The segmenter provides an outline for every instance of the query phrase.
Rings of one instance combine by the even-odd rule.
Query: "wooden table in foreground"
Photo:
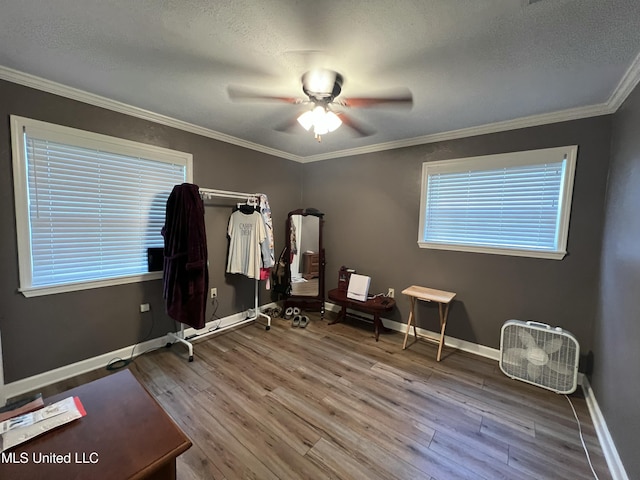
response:
[[[48,398],[45,403],[49,404],[73,396],[77,396],[87,412],[86,416],[42,435],[2,453],[3,457],[0,463],[0,478],[9,480],[30,479],[64,480],[79,479],[103,480],[126,479],[176,479],[176,457],[191,447],[192,443],[154,399],[137,380],[129,370],[124,370]],[[45,459],[54,457],[55,463]]]
[[[372,298],[365,301],[354,300],[347,297],[347,291],[337,288],[329,291],[328,296],[329,300],[341,306],[341,310],[336,319],[329,323],[330,325],[338,322],[345,317],[347,308],[373,315],[374,328],[375,336],[375,340],[378,341],[380,331],[390,330],[384,326],[380,318],[380,313],[391,310],[395,307],[395,301],[393,298],[381,296]]]
[[[437,302],[439,307],[440,326],[441,330],[439,340],[426,337],[427,339],[435,341],[439,344],[437,354],[437,361],[441,360],[441,354],[445,336],[445,331],[450,303],[456,295],[456,293],[439,290],[418,286],[411,286],[402,291],[402,294],[409,296],[411,304],[408,322],[402,349],[406,349],[408,336],[411,325],[413,324],[414,337],[417,339],[418,337],[415,324],[415,306],[416,300],[431,301]]]

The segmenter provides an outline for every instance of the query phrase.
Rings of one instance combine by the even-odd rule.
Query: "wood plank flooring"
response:
[[[291,285],[292,289],[291,294],[294,296],[317,296],[319,291],[319,282],[318,278],[312,278],[297,282],[292,282]]]
[[[566,397],[505,377],[494,361],[445,348],[441,362],[435,362],[436,345],[421,340],[402,351],[402,333],[384,333],[376,344],[371,325],[353,320],[330,326],[313,313],[307,329],[294,328],[285,319],[273,319],[270,332],[258,323],[205,339],[195,344],[195,362],[186,362],[186,349],[178,345],[146,354],[130,365],[132,371],[193,441],[194,446],[178,459],[178,479],[349,479],[438,479],[518,479],[593,479],[580,442],[577,425]],[[601,480],[611,479],[583,397],[578,392],[570,397],[577,411],[596,472]],[[45,395],[94,378],[107,372],[96,372],[55,387]]]

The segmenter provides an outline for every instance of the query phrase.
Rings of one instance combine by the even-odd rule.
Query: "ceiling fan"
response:
[[[408,88],[391,96],[339,98],[344,80],[341,74],[329,69],[315,69],[305,72],[301,78],[303,92],[306,98],[267,95],[239,87],[229,87],[228,92],[230,99],[235,100],[278,101],[308,107],[296,118],[281,125],[277,130],[286,131],[299,124],[307,131],[313,131],[315,139],[320,142],[323,135],[334,131],[343,124],[347,125],[359,136],[368,136],[374,133],[373,129],[357,122],[343,111],[344,108],[364,108],[376,106],[397,106],[411,108],[413,101],[412,95]]]

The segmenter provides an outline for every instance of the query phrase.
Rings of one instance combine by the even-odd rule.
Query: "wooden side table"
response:
[[[389,329],[385,327],[380,318],[381,312],[390,311],[395,307],[395,299],[387,297],[374,297],[363,302],[351,299],[347,297],[347,291],[337,288],[329,291],[328,294],[329,300],[341,306],[341,310],[336,319],[330,322],[329,325],[335,324],[345,317],[347,313],[347,308],[373,315],[375,340],[378,341],[380,331],[388,331]]]
[[[418,337],[415,324],[415,306],[416,300],[428,301],[429,302],[433,301],[438,303],[439,309],[439,314],[441,331],[439,340],[428,337],[423,337],[429,340],[437,342],[439,345],[436,359],[440,362],[442,349],[444,342],[445,332],[450,302],[456,295],[456,293],[428,288],[414,285],[403,290],[402,294],[409,296],[411,304],[407,327],[403,344],[403,349],[406,349],[408,336],[411,325],[413,324],[414,337],[417,341]]]

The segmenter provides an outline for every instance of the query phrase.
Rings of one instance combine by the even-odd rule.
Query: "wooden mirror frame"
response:
[[[304,310],[320,311],[322,319],[324,317],[325,289],[325,251],[323,245],[323,235],[324,213],[312,208],[294,210],[288,213],[286,225],[285,239],[286,243],[284,257],[287,266],[287,270],[289,281],[291,281],[291,242],[290,242],[292,215],[313,216],[317,217],[319,221],[318,230],[318,248],[319,260],[318,283],[318,293],[314,296],[290,295],[285,299],[284,308],[293,307],[297,307]]]

